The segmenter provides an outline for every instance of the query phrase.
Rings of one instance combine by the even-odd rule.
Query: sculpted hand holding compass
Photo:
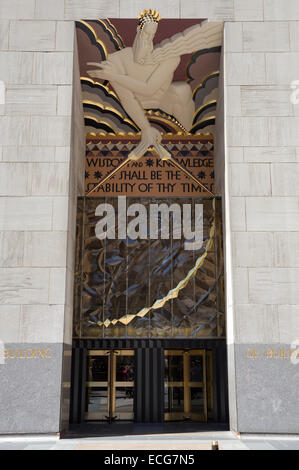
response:
[[[141,129],[141,140],[139,144],[129,155],[128,160],[137,160],[146,152],[149,147],[154,147],[162,159],[170,159],[177,167],[178,164],[161,144],[162,137],[159,131],[150,124],[143,109],[159,109],[175,117],[187,130],[191,127],[194,111],[191,86],[185,82],[173,82],[174,73],[180,62],[180,56],[206,47],[213,47],[221,42],[222,25],[218,23],[211,23],[205,22],[191,27],[154,47],[153,40],[161,17],[156,11],[151,9],[142,11],[138,18],[137,33],[132,47],[127,47],[111,54],[108,60],[97,63],[87,63],[98,68],[87,72],[92,77],[110,81],[127,113]],[[121,166],[128,163],[127,159]]]

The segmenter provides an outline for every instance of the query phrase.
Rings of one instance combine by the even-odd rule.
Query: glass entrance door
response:
[[[165,413],[164,417],[165,421],[186,420],[188,419],[196,421],[206,422],[212,414],[213,401],[212,392],[212,357],[210,351],[202,350],[190,350],[186,351],[180,350],[165,350],[165,371],[164,394],[164,405]]]
[[[134,420],[134,373],[135,369],[134,362],[134,350],[89,350],[88,354],[86,384],[86,393],[85,416],[85,421],[108,421],[110,424],[116,420]]]

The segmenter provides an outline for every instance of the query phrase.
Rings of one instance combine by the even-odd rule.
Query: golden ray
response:
[[[197,122],[192,126],[190,130],[192,131],[194,128],[200,124],[205,122],[211,119],[216,119],[216,116],[210,116],[205,118],[204,118],[201,120]]]
[[[93,27],[86,22],[87,21],[82,20],[78,22],[82,24],[83,24],[92,32],[97,43],[102,46],[106,59],[108,58],[108,51],[104,43],[98,37],[96,32]]]
[[[217,70],[205,76],[203,79],[196,87],[193,91],[192,96],[194,97],[198,89],[202,88],[204,83],[208,78],[215,77],[220,75],[220,70]]]

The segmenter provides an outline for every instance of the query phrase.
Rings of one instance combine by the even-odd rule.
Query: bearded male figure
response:
[[[99,69],[87,71],[92,78],[98,78],[110,81],[127,113],[141,129],[141,142],[132,153],[137,158],[144,154],[149,147],[161,142],[161,133],[150,124],[143,109],[159,109],[173,116],[188,130],[191,126],[194,113],[194,104],[190,85],[185,82],[172,82],[174,73],[180,62],[180,56],[205,47],[212,47],[221,43],[222,24],[205,22],[191,27],[154,47],[153,41],[161,16],[154,10],[145,10],[138,17],[139,21],[136,36],[132,47],[127,47],[110,55],[109,59],[100,63],[91,63],[87,65],[95,65]]]

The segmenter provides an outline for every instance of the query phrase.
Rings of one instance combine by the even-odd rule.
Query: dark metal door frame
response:
[[[107,374],[107,380],[103,381],[95,380],[89,381],[90,377],[86,377],[85,383],[86,385],[88,401],[92,389],[97,388],[102,388],[106,389],[106,396],[107,402],[105,411],[104,409],[91,412],[85,410],[84,417],[85,421],[106,421],[110,424],[118,419],[133,420],[134,416],[131,412],[116,411],[117,388],[125,388],[126,390],[129,388],[134,388],[134,381],[128,381],[118,380],[116,374],[117,358],[123,356],[127,357],[131,356],[134,357],[134,350],[101,349],[97,350],[92,349],[87,351],[87,357],[91,358],[100,357],[107,357],[107,367],[105,367]],[[90,366],[88,369],[88,375],[90,375]]]

